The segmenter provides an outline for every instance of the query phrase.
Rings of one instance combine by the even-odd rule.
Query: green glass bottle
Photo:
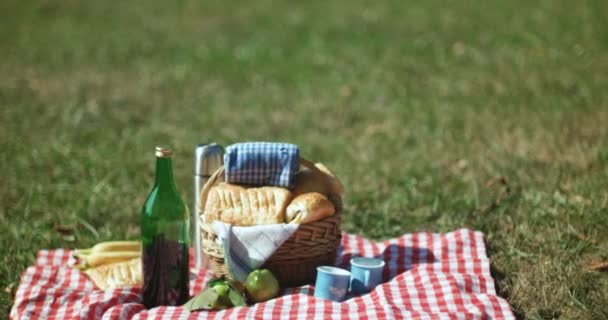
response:
[[[189,269],[189,213],[176,188],[173,180],[171,150],[156,146],[156,173],[155,184],[142,209],[141,231],[143,276],[142,297],[144,305],[148,308],[164,305],[180,305],[186,302],[189,297],[188,281]]]

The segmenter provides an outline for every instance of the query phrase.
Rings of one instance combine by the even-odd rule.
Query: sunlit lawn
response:
[[[299,145],[305,158],[323,162],[339,175],[347,189],[344,230],[379,239],[419,230],[445,232],[463,227],[484,231],[500,295],[506,298],[520,317],[532,319],[608,319],[608,274],[587,271],[589,263],[608,259],[608,1],[389,1],[385,2],[335,1],[275,2],[265,1],[198,2],[4,1],[0,3],[0,288],[0,319],[7,316],[21,272],[33,262],[36,251],[43,248],[86,247],[103,240],[138,238],[139,211],[152,182],[155,144],[170,144],[176,152],[174,169],[179,189],[189,204],[191,200],[192,150],[196,143],[212,140],[225,144],[249,140],[289,141]],[[57,225],[75,225],[73,241],[55,230]]]

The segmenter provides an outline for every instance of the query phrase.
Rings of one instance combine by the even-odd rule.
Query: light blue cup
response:
[[[350,260],[351,268],[351,278],[350,289],[353,294],[361,294],[370,292],[374,288],[382,282],[383,270],[386,263],[382,260],[373,258],[361,257],[357,257]]]
[[[314,297],[319,298],[332,300],[338,302],[343,301],[348,291],[351,274],[350,272],[344,269],[328,266],[317,267],[317,275],[315,284]]]

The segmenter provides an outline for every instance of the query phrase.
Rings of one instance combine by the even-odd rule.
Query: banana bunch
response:
[[[90,248],[84,249],[77,249],[73,251],[73,256],[78,259],[78,263],[74,266],[80,270],[84,270],[102,265],[130,260],[141,256],[141,241],[109,241],[107,242],[101,242]]]

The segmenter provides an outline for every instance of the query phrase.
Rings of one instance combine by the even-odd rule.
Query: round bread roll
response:
[[[287,206],[286,213],[286,220],[288,223],[303,224],[313,222],[335,214],[335,208],[332,202],[323,194],[316,192],[311,192],[309,193],[301,194],[293,199],[291,203]]]

